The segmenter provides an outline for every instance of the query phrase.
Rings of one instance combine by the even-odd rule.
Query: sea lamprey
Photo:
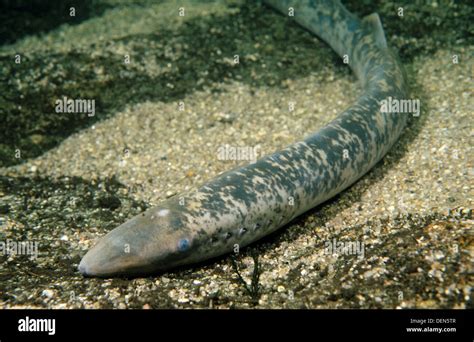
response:
[[[338,1],[313,1],[267,0],[267,4],[286,15],[293,13],[289,17],[325,41],[346,61],[361,82],[363,91],[355,103],[323,128],[300,141],[281,150],[240,168],[224,173],[195,190],[167,200],[124,223],[104,236],[84,257],[80,263],[79,270],[83,275],[106,277],[120,275],[148,274],[198,262],[232,252],[236,246],[244,247],[273,232],[303,213],[334,196],[351,185],[372,168],[389,150],[398,139],[407,121],[407,114],[381,110],[381,102],[404,100],[408,96],[404,72],[396,55],[387,45],[383,29],[378,14],[372,14],[361,20],[352,14]]]

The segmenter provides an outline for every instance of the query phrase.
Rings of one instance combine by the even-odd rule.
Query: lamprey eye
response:
[[[188,250],[190,246],[189,240],[187,239],[180,239],[178,243],[178,250],[182,252]]]

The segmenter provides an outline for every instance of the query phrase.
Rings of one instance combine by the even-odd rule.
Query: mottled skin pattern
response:
[[[383,157],[398,138],[406,122],[407,114],[380,113],[379,101],[389,97],[402,99],[407,97],[404,73],[395,55],[387,47],[377,14],[362,21],[349,12],[337,1],[301,1],[267,0],[268,4],[286,14],[291,6],[294,10],[294,20],[323,39],[341,56],[348,55],[349,64],[362,83],[364,91],[356,103],[321,130],[303,140],[247,166],[226,172],[195,191],[166,201],[123,224],[105,236],[85,256],[79,266],[79,271],[84,275],[105,277],[109,276],[145,274],[169,269],[181,265],[194,263],[231,252],[235,246],[244,247],[281,227],[299,215],[332,197],[355,182]]]

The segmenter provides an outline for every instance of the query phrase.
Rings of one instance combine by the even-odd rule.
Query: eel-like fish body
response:
[[[102,238],[83,258],[78,268],[83,275],[105,277],[121,275],[144,275],[210,259],[233,251],[236,245],[243,247],[273,232],[303,213],[334,196],[352,184],[367,172],[384,156],[401,134],[407,120],[407,114],[382,112],[380,102],[388,98],[403,100],[408,95],[404,72],[395,53],[388,48],[378,14],[374,13],[361,20],[347,10],[339,1],[289,0],[266,0],[267,4],[286,14],[293,10],[295,21],[324,40],[342,57],[347,57],[351,68],[362,84],[363,92],[355,103],[322,129],[284,149],[262,158],[256,162],[224,173],[192,192],[169,199],[122,224]]]

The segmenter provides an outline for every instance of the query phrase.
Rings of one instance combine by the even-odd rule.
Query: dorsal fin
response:
[[[387,44],[384,31],[381,22],[379,15],[377,13],[373,13],[363,18],[363,21],[371,31],[374,37],[375,41],[376,44],[381,48],[386,48]]]

